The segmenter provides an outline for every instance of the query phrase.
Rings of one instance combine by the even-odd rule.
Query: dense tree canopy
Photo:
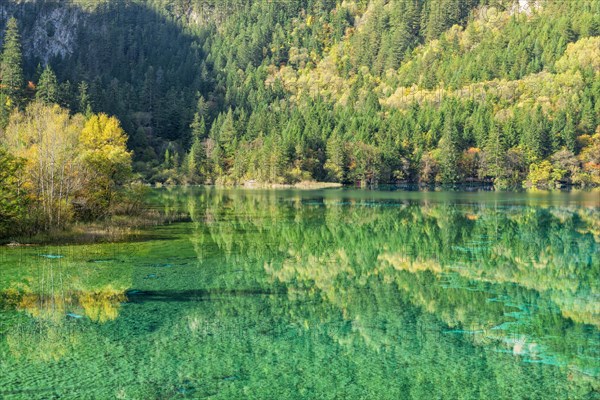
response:
[[[20,64],[19,29],[29,36],[39,34],[39,17],[57,9],[86,24],[46,26],[49,43],[60,31],[71,30],[76,39],[64,53],[48,55],[31,41],[24,42],[24,76],[36,86],[35,98],[90,116],[97,111],[117,116],[128,138],[135,169],[148,182],[199,183],[241,183],[251,180],[287,184],[303,180],[326,180],[347,183],[415,182],[433,184],[492,181],[497,187],[553,187],[560,184],[596,184],[599,166],[592,156],[600,112],[600,1],[594,0],[519,2],[508,0],[402,0],[273,2],[265,0],[239,0],[230,2],[137,0],[94,3],[76,0],[68,5],[10,2],[2,9],[19,20],[20,29],[13,18],[6,24],[2,70],[11,71],[10,85],[2,85],[6,97],[8,87],[22,89],[24,80],[16,67]]]

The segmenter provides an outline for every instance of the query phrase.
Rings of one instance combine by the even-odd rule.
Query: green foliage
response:
[[[459,161],[460,153],[459,144],[460,140],[458,136],[458,130],[453,121],[452,117],[446,115],[444,124],[443,133],[439,145],[439,160],[441,176],[441,182],[446,184],[451,183],[457,183],[461,179],[459,167]]]
[[[86,117],[90,117],[92,113],[91,100],[88,93],[89,89],[89,85],[83,80],[78,86],[78,106],[77,111],[85,115]]]
[[[530,164],[530,171],[524,184],[525,186],[530,188],[545,189],[553,188],[562,177],[562,171],[554,168],[550,161],[545,160],[538,163]]]
[[[324,166],[328,174],[329,179],[334,182],[346,182],[346,175],[347,157],[344,142],[336,135],[332,135],[327,142],[326,152],[327,160]]]
[[[486,141],[485,152],[486,156],[483,174],[487,176],[495,177],[495,179],[500,180],[504,177],[506,168],[505,158],[506,152],[506,147],[504,138],[498,126],[494,123],[493,123],[488,134],[488,137]]]
[[[360,142],[352,143],[350,154],[350,160],[349,177],[353,180],[360,183],[364,187],[365,187],[377,184],[383,168],[381,150],[372,145]]]
[[[0,91],[5,97],[5,102],[1,106],[9,107],[20,106],[24,95],[23,91],[24,87],[23,60],[20,35],[17,21],[13,16],[7,22],[4,34],[2,52],[0,56]]]
[[[58,103],[59,99],[59,88],[57,79],[55,74],[49,65],[47,65],[40,77],[37,87],[36,95],[36,99],[45,103],[48,104]]]
[[[7,147],[0,150],[0,193],[0,208],[1,220],[9,222],[15,220],[14,224],[2,226],[2,235],[16,234],[22,226],[27,233],[34,233],[41,230],[53,230],[65,228],[75,219],[92,219],[106,216],[113,212],[120,188],[129,181],[131,172],[131,154],[126,147],[127,138],[117,119],[103,114],[93,115],[87,120],[80,114],[70,115],[68,111],[55,104],[48,105],[41,101],[34,101],[23,111],[14,111],[2,137]]]
[[[202,109],[202,103],[199,102],[199,106],[191,126],[192,132],[192,143],[187,158],[187,174],[188,180],[192,183],[203,183],[206,177],[206,155],[203,141],[206,135],[206,125]]]
[[[600,10],[599,0],[552,0],[518,5],[503,1],[413,0],[315,1],[276,2],[249,0],[210,3],[168,0],[122,2],[107,0],[100,5],[52,4],[38,11],[30,2],[9,2],[9,13],[21,16],[22,32],[30,32],[38,21],[38,15],[62,7],[76,10],[75,17],[86,20],[73,31],[76,42],[64,57],[41,58],[39,50],[25,49],[25,75],[34,77],[37,64],[48,65],[39,78],[37,98],[59,103],[90,118],[94,111],[115,115],[131,137],[128,142],[137,169],[146,181],[181,183],[242,183],[247,180],[289,184],[304,179],[371,184],[378,182],[459,183],[465,181],[493,182],[498,187],[521,186],[535,163],[538,175],[542,160],[555,165],[556,154],[566,149],[578,165],[557,180],[563,183],[590,184],[593,180],[581,156],[584,147],[577,138],[595,133],[600,113],[600,75],[598,30]],[[18,34],[14,20],[7,31],[5,46],[17,60]],[[10,110],[0,109],[0,122],[6,124]],[[11,96],[0,92],[0,103],[6,104]]]

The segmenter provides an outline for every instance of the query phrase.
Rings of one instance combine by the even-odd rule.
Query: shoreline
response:
[[[293,184],[260,183],[260,182],[249,181],[239,185],[233,185],[232,187],[244,188],[249,189],[291,189],[314,190],[318,189],[339,188],[343,187],[344,185],[340,183],[331,182],[303,181]]]
[[[145,228],[181,221],[186,219],[183,214],[178,214],[167,216],[147,211],[145,214],[133,216],[118,215],[106,220],[89,222],[76,222],[64,229],[39,232],[31,235],[24,234],[7,237],[0,239],[0,247],[14,248],[52,245],[81,245],[103,243],[114,243],[146,240],[149,236],[144,233]]]

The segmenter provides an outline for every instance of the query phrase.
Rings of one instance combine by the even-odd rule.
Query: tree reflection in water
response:
[[[42,374],[62,362],[72,379],[103,380],[104,385],[80,389],[86,396],[175,397],[315,397],[325,393],[343,398],[549,398],[585,398],[598,388],[600,265],[600,205],[584,195],[520,195],[514,198],[485,194],[422,193],[257,191],[202,189],[155,190],[148,201],[169,213],[189,212],[189,221],[152,229],[157,239],[131,243],[71,246],[65,258],[41,261],[32,254],[42,249],[0,249],[7,273],[2,277],[1,366],[8,374],[0,380],[0,386],[19,391],[19,377],[29,374],[63,394],[70,387],[59,374]]]

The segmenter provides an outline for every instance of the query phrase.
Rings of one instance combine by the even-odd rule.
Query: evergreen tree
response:
[[[596,126],[596,114],[594,110],[592,101],[591,96],[587,95],[583,102],[582,107],[580,125],[581,130],[585,133],[592,133]]]
[[[9,106],[20,106],[23,99],[24,81],[22,52],[20,38],[17,21],[13,16],[7,22],[4,38],[3,49],[0,58],[0,73],[1,91],[6,97]]]
[[[576,152],[576,132],[574,123],[573,119],[570,115],[566,115],[566,123],[562,133],[564,140],[564,142],[568,150],[572,152]]]
[[[560,148],[567,140],[565,133],[565,129],[567,121],[567,117],[566,113],[561,109],[555,116],[552,122],[551,134],[552,146],[554,148]]]
[[[274,183],[279,183],[283,181],[283,178],[288,161],[286,154],[284,143],[279,136],[269,137],[268,145],[264,147],[266,151],[266,165],[268,173],[268,181]]]
[[[206,125],[204,117],[200,117],[199,113],[194,114],[194,120],[190,126],[192,135],[192,142],[203,140],[206,136]]]
[[[548,152],[549,148],[549,140],[547,126],[547,120],[540,106],[538,107],[533,114],[533,115],[525,119],[525,126],[524,133],[521,138],[521,141],[524,147],[528,150],[528,154],[530,161],[537,161],[543,159]]]
[[[208,105],[204,97],[205,96],[200,95],[197,102],[196,107],[196,112],[201,119],[206,119],[208,115],[207,116],[208,110]]]
[[[485,152],[484,156],[483,175],[494,178],[496,184],[503,177],[505,170],[505,162],[506,146],[504,138],[499,128],[496,123],[492,122],[484,150]]]
[[[44,71],[44,69],[41,64],[42,63],[38,63],[35,70],[34,76],[34,80],[35,82],[39,82],[41,76]]]
[[[190,126],[191,139],[192,143],[197,140],[201,140],[205,138],[206,134],[206,126],[205,117],[207,110],[206,102],[201,95],[197,104],[196,111],[194,114],[193,120]]]
[[[11,111],[9,106],[10,102],[7,95],[0,90],[0,129],[3,129],[8,125],[9,121],[10,113]]]
[[[229,159],[233,156],[235,148],[237,143],[237,133],[235,127],[232,109],[231,111],[231,107],[223,119],[223,121],[219,133],[219,143],[223,148],[225,157]]]
[[[344,182],[346,179],[346,153],[344,147],[344,142],[340,139],[336,133],[327,140],[326,150],[327,160],[324,166],[327,171],[329,179],[335,182]]]
[[[59,88],[57,79],[55,74],[48,64],[41,74],[37,87],[36,99],[41,101],[47,104],[57,103],[59,100]]]
[[[173,168],[173,159],[171,155],[171,152],[169,147],[166,148],[164,155],[164,159],[163,164],[164,168],[168,170],[169,169]]]
[[[443,133],[439,143],[440,155],[441,181],[446,184],[459,182],[460,178],[460,173],[459,166],[460,156],[458,131],[454,123],[453,119],[450,115],[446,115],[444,123]]]
[[[89,94],[89,86],[87,82],[81,81],[78,87],[78,111],[83,114],[87,117],[91,116],[93,111],[92,110],[91,102]]]
[[[202,142],[206,135],[206,127],[204,117],[202,117],[198,122],[199,113],[197,112],[191,125],[192,139],[192,144],[188,156],[188,176],[192,182],[202,182],[204,177],[205,152]]]

